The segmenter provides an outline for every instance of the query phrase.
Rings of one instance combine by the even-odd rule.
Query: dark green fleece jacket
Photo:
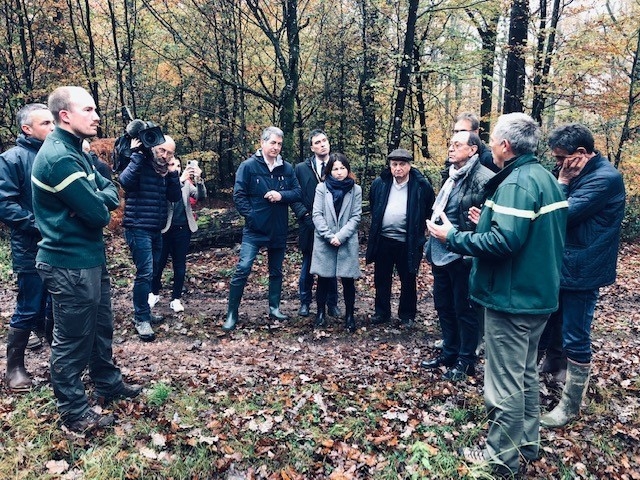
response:
[[[110,222],[110,211],[118,207],[119,201],[117,189],[113,183],[97,173],[91,161],[82,150],[82,140],[66,130],[57,127],[45,140],[35,159],[32,171],[33,209],[37,224],[42,235],[36,260],[56,267],[74,269],[92,268],[106,263],[102,228]]]

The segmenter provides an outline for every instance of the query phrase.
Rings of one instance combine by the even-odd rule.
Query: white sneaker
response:
[[[180,299],[175,299],[170,302],[170,307],[173,311],[177,313],[182,312],[184,311],[184,307],[181,302]]]
[[[159,295],[156,295],[150,292],[148,296],[148,303],[151,309],[152,308],[158,303],[158,302],[160,298]]]

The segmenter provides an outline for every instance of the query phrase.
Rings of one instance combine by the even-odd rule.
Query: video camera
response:
[[[145,149],[149,151],[155,146],[159,145],[165,142],[165,138],[161,128],[151,121],[145,121],[138,119],[132,119],[127,125],[125,129],[125,133],[116,140],[113,153],[113,172],[120,172],[125,169],[129,162],[133,152],[131,148],[131,139],[139,139],[142,144],[141,149]],[[127,108],[123,107],[123,116],[126,120],[131,118]]]

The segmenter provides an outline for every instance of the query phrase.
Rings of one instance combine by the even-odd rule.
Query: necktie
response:
[[[319,177],[322,179],[324,179],[325,162],[323,161],[322,160],[319,173]]]

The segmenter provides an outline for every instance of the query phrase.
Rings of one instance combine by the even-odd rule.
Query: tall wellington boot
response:
[[[349,332],[354,333],[356,330],[356,325],[354,315],[354,304],[346,304],[345,313],[345,327]]]
[[[276,319],[282,321],[287,320],[288,317],[280,311],[280,304],[282,284],[282,278],[270,280],[269,285],[269,292],[268,296],[269,306],[269,316]]]
[[[316,317],[314,323],[314,328],[321,328],[325,327],[327,323],[326,320],[326,310],[324,305],[318,305],[317,308],[317,312]]]
[[[223,331],[230,331],[235,329],[238,319],[238,310],[239,306],[243,293],[244,285],[239,286],[235,285],[231,285],[230,287],[226,321],[224,323],[222,327]]]
[[[24,355],[27,344],[29,340],[30,330],[26,330],[9,327],[7,342],[7,360],[6,383],[9,390],[16,393],[26,392],[30,390],[32,383],[24,365]]]
[[[590,374],[590,363],[584,364],[577,363],[569,359],[567,366],[567,371],[566,382],[563,390],[561,399],[557,406],[551,411],[541,417],[540,421],[540,425],[547,428],[556,428],[564,426],[579,415],[581,404],[587,390]]]

